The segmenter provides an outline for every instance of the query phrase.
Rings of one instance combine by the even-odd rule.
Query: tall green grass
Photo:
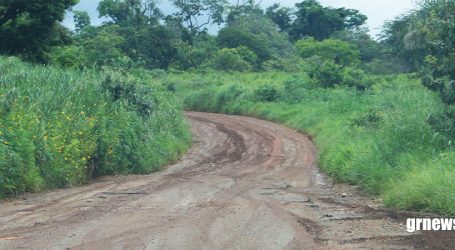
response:
[[[434,212],[445,215],[455,215],[455,188],[454,184],[455,166],[450,140],[433,131],[426,121],[429,116],[443,114],[444,106],[435,94],[422,87],[418,80],[410,76],[390,77],[371,77],[367,80],[375,83],[370,90],[360,92],[354,88],[340,87],[329,89],[312,87],[311,81],[304,73],[292,75],[281,73],[266,72],[268,73],[241,73],[224,74],[214,73],[198,74],[194,73],[174,74],[158,79],[165,84],[174,83],[188,110],[192,110],[250,115],[282,123],[313,135],[320,151],[319,161],[322,168],[337,182],[345,182],[360,185],[368,192],[383,197],[386,205],[399,208]]]
[[[177,158],[189,146],[190,138],[187,126],[181,113],[181,108],[172,93],[156,86],[147,87],[138,80],[128,76],[112,72],[74,71],[49,67],[32,66],[21,62],[17,59],[0,57],[0,198],[20,194],[18,193],[39,191],[49,188],[63,187],[85,183],[91,179],[102,175],[130,173],[147,173],[158,170],[162,165]]]

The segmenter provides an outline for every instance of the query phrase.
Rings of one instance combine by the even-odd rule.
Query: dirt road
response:
[[[195,144],[188,154],[178,163],[159,173],[146,176],[108,177],[88,186],[26,196],[21,199],[0,204],[0,249],[355,249],[401,249],[424,248],[430,240],[427,236],[407,234],[401,216],[381,208],[377,202],[363,196],[353,187],[328,184],[324,176],[320,174],[315,164],[316,150],[312,142],[305,136],[279,125],[251,118],[199,113],[187,113],[194,135]]]

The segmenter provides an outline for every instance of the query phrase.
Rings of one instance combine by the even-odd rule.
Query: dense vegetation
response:
[[[38,191],[48,188],[63,187],[87,182],[91,179],[102,175],[132,173],[147,173],[158,170],[163,164],[176,159],[189,145],[189,134],[179,107],[173,96],[167,90],[145,85],[136,77],[119,74],[108,71],[102,73],[73,71],[64,69],[37,67],[25,64],[14,58],[0,58],[0,198],[24,192]]]
[[[101,0],[98,7],[99,15],[108,20],[100,26],[92,26],[88,14],[82,11],[74,11],[75,31],[69,31],[60,24],[66,10],[78,1],[57,0],[52,6],[41,0],[30,6],[20,1],[0,2],[0,53],[17,56],[28,61],[52,64],[57,68],[35,67],[21,63],[14,59],[1,59],[1,135],[0,185],[4,194],[37,190],[47,186],[61,186],[82,182],[94,176],[114,173],[147,172],[183,150],[189,139],[177,107],[174,103],[174,92],[183,100],[186,109],[253,115],[280,122],[314,135],[320,150],[320,165],[334,180],[358,184],[370,192],[382,196],[386,204],[399,208],[429,211],[451,215],[455,215],[454,182],[455,173],[453,141],[455,137],[455,19],[455,2],[448,0],[420,0],[415,10],[386,23],[379,40],[371,39],[365,26],[366,16],[353,9],[327,7],[314,0],[303,0],[292,8],[275,4],[264,10],[255,0],[240,0],[233,4],[226,0],[172,0],[176,12],[166,16],[153,0]],[[217,35],[210,34],[207,27],[220,26]],[[29,29],[37,30],[39,34],[30,38]],[[54,92],[44,90],[57,88]]]

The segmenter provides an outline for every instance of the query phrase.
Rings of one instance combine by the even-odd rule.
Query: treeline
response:
[[[397,67],[391,67],[386,63],[398,60],[388,52],[384,45],[372,39],[363,25],[367,18],[356,10],[350,9],[326,7],[314,0],[306,0],[296,4],[294,8],[282,7],[278,3],[264,10],[255,0],[244,0],[231,4],[226,0],[200,0],[194,1],[172,0],[176,12],[171,15],[165,15],[153,0],[102,0],[98,7],[99,16],[109,20],[98,26],[92,26],[89,15],[82,11],[74,11],[75,30],[70,32],[59,23],[63,18],[65,11],[75,5],[77,1],[60,0],[51,5],[42,0],[31,6],[24,1],[8,1],[0,11],[0,37],[7,38],[0,41],[0,52],[9,55],[19,55],[28,60],[43,63],[52,63],[66,67],[87,68],[110,66],[126,68],[166,69],[186,70],[191,69],[204,70],[209,69],[231,71],[254,71],[275,70],[298,71],[304,63],[296,48],[296,42],[303,39],[312,38],[321,41],[331,38],[352,44],[343,48],[356,51],[342,51],[343,55],[359,51],[359,58],[362,62],[370,64],[369,68],[381,72],[396,71]],[[207,31],[211,24],[222,27],[216,36]],[[34,30],[36,35],[30,36],[29,30]]]
[[[375,74],[386,73],[420,72],[424,85],[441,93],[441,97],[449,104],[455,102],[455,96],[445,76],[453,77],[453,35],[453,20],[454,2],[447,0],[421,0],[416,10],[385,24],[379,41],[372,39],[364,25],[368,18],[357,10],[342,8],[325,7],[315,0],[304,0],[291,8],[282,6],[278,3],[264,9],[254,0],[238,0],[233,4],[226,0],[171,0],[176,12],[167,16],[158,8],[155,0],[101,0],[97,9],[100,17],[107,19],[101,26],[93,26],[86,11],[74,11],[75,31],[70,31],[61,24],[66,12],[77,4],[78,0],[57,0],[51,4],[44,0],[38,0],[31,4],[26,1],[7,0],[0,3],[0,54],[15,55],[32,62],[51,63],[67,67],[84,68],[95,68],[105,66],[128,68],[195,70],[256,71],[273,70],[300,71],[301,67],[316,60],[303,60],[308,57],[319,56],[319,66],[328,61],[334,64],[344,66],[349,65]],[[209,33],[208,28],[215,25],[221,27],[216,35]],[[307,46],[314,46],[309,51]]]

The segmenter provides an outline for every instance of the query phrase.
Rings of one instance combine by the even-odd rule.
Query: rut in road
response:
[[[174,165],[159,173],[145,176],[109,177],[88,186],[26,196],[22,199],[0,204],[0,249],[342,249],[367,248],[404,249],[423,248],[429,237],[407,233],[400,215],[381,208],[378,203],[361,195],[354,187],[328,184],[316,165],[316,149],[308,137],[280,125],[252,118],[192,112],[186,114],[190,120],[195,143],[190,152]]]

